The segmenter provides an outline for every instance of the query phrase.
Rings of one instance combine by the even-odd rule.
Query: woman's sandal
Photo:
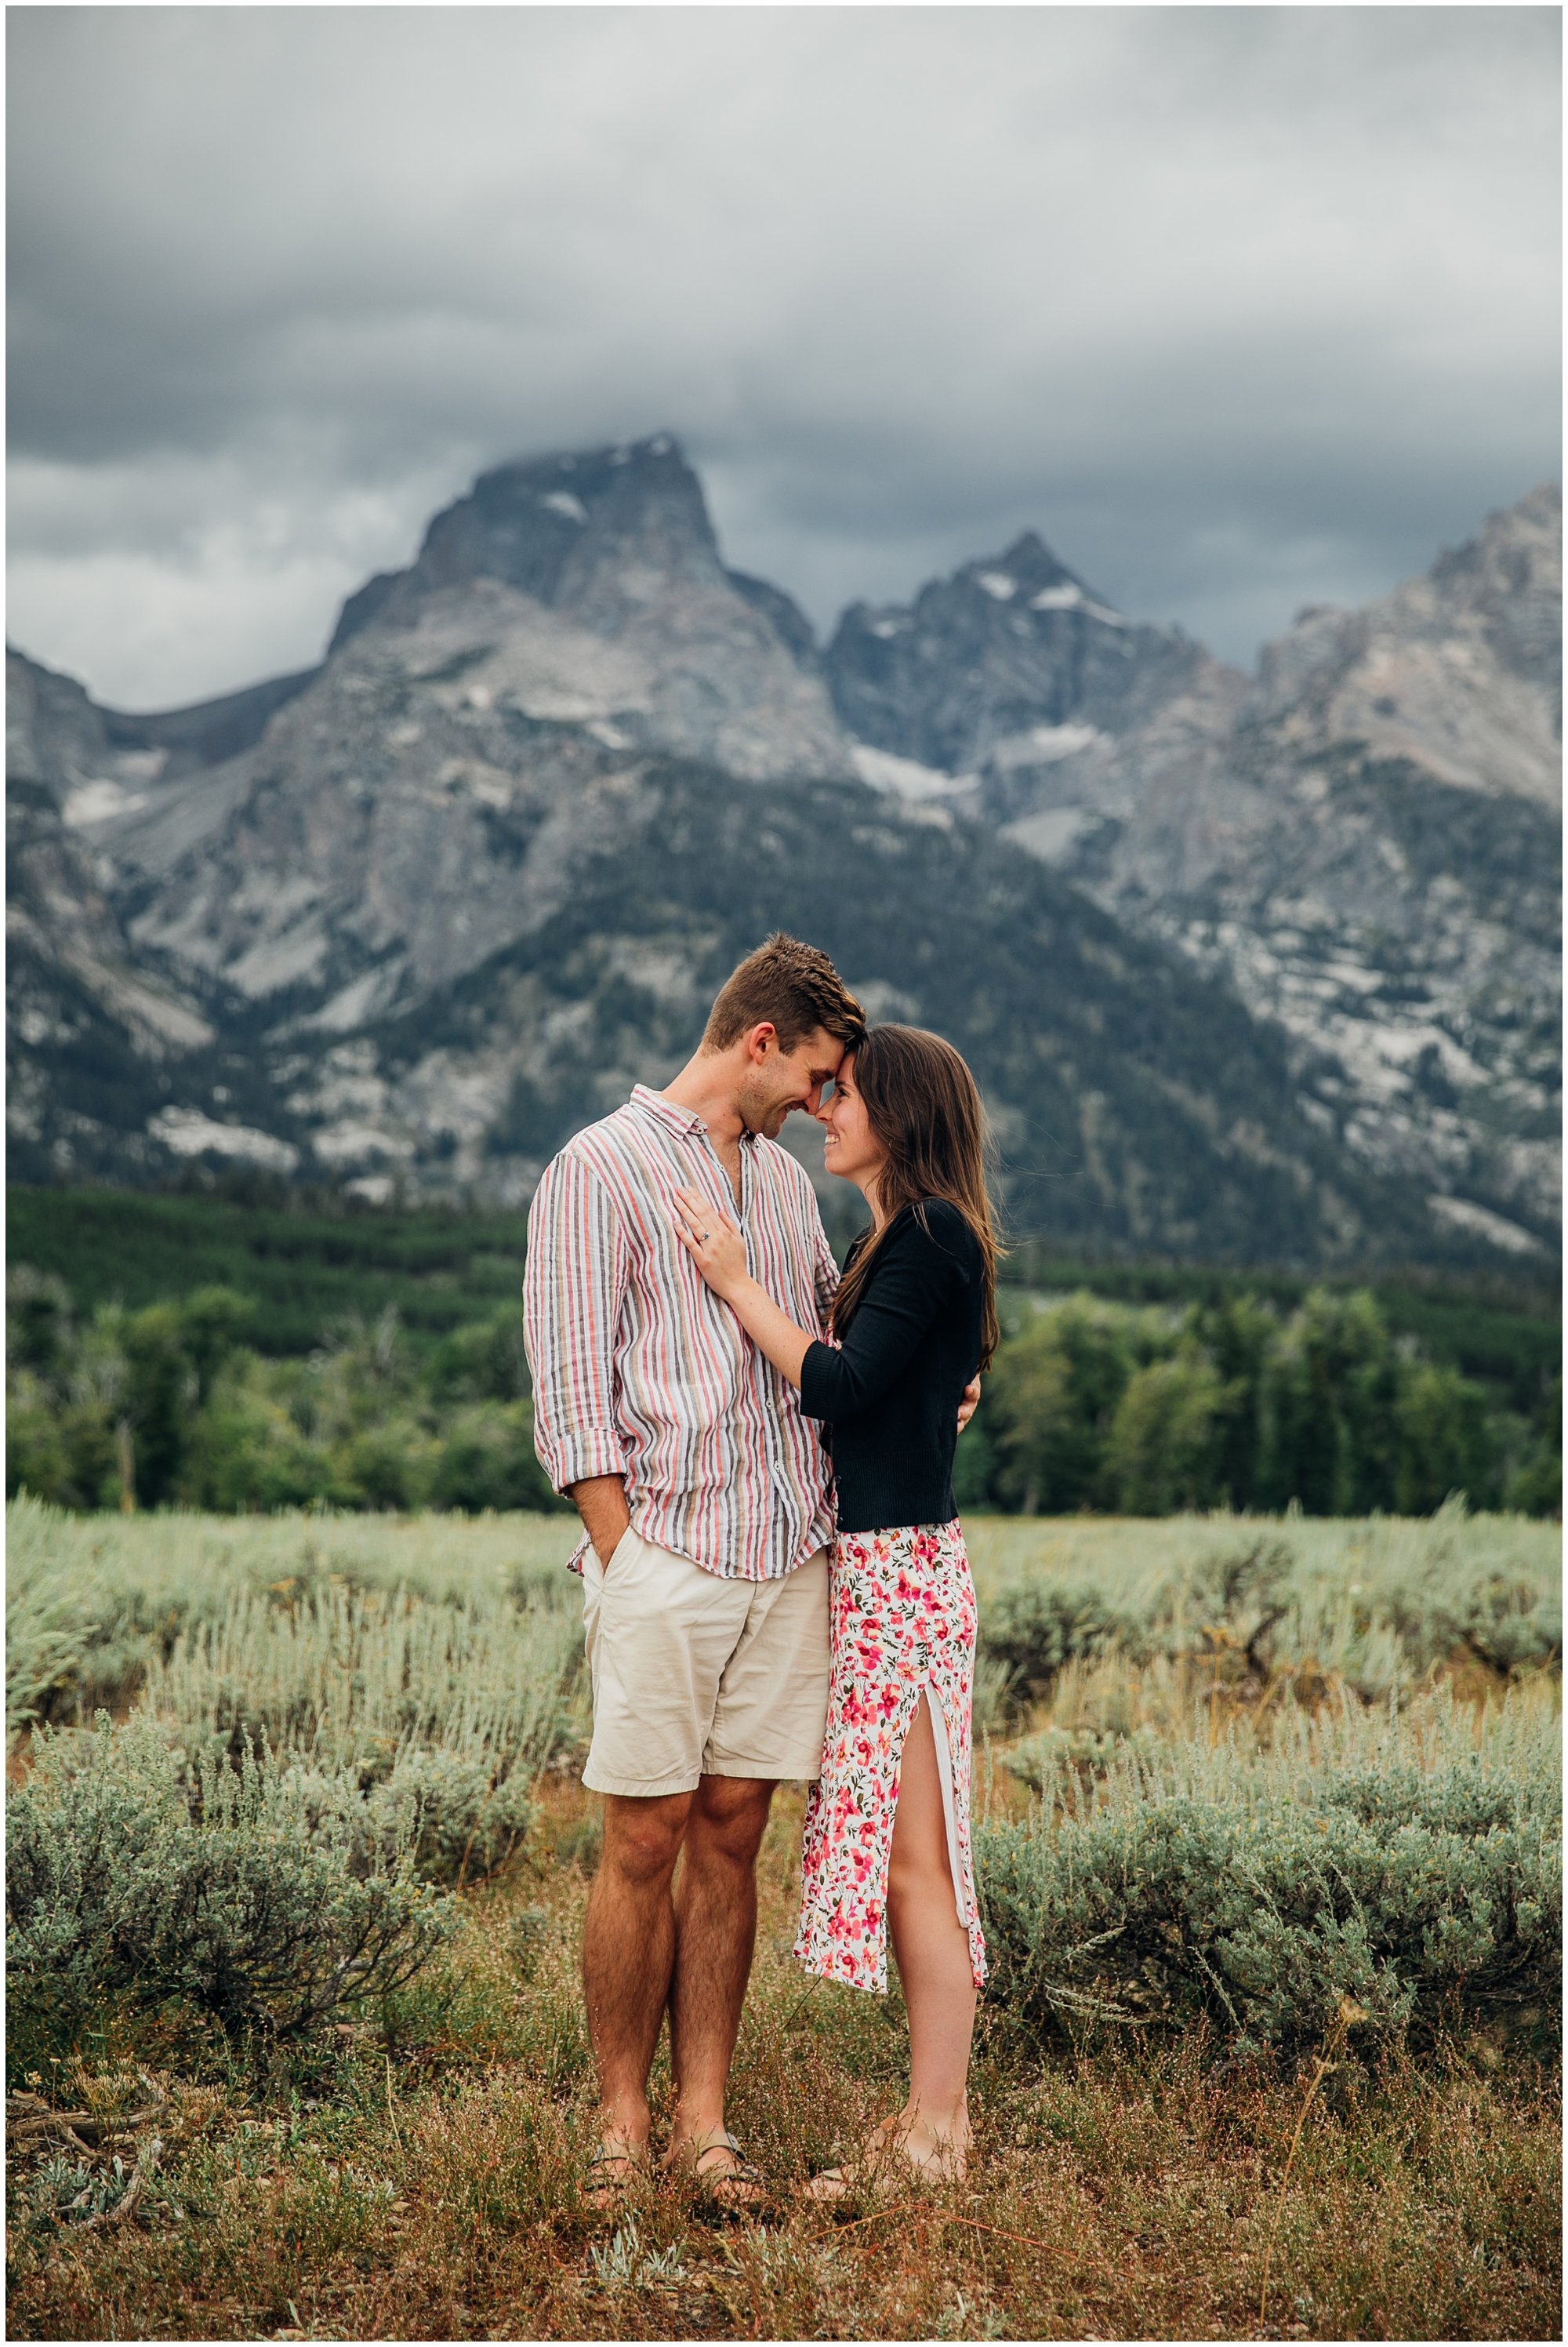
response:
[[[862,2202],[886,2203],[908,2189],[911,2165],[883,2158],[873,2164],[864,2162],[831,2168],[818,2172],[799,2188],[799,2198],[808,2203],[837,2209],[849,2203],[857,2206]]]
[[[808,2202],[835,2208],[864,2199],[884,2204],[908,2191],[913,2184],[961,2182],[963,2172],[945,2163],[923,2163],[909,2159],[899,2145],[885,2140],[857,2162],[821,2170],[799,2188],[798,2197]]]
[[[844,2201],[860,2197],[866,2180],[863,2175],[851,2168],[840,2166],[820,2171],[799,2188],[798,2198],[813,2204],[835,2206]],[[878,2197],[876,2186],[874,2181],[871,2188],[873,2197]]]
[[[690,2166],[701,2205],[727,2218],[760,2213],[771,2204],[771,2196],[761,2171],[742,2151],[733,2137],[726,2132],[707,2143],[691,2157]],[[702,2164],[714,2153],[728,2154],[733,2164],[705,2175]]]

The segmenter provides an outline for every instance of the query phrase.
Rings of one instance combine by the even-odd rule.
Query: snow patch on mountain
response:
[[[1539,1240],[1529,1232],[1502,1216],[1471,1201],[1434,1193],[1429,1202],[1435,1217],[1450,1225],[1478,1235],[1506,1251],[1521,1255],[1542,1255],[1545,1251]]]
[[[222,1122],[196,1110],[169,1106],[149,1119],[148,1130],[151,1137],[179,1156],[193,1157],[210,1153],[286,1174],[293,1173],[300,1161],[300,1152],[291,1144],[258,1129]]]
[[[870,787],[912,803],[952,796],[955,792],[974,790],[978,778],[973,775],[955,775],[856,741],[850,745],[856,772]]]

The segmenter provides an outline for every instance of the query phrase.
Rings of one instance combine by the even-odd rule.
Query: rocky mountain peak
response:
[[[1473,540],[1440,554],[1427,573],[1407,580],[1383,600],[1355,612],[1320,606],[1301,611],[1293,629],[1261,654],[1254,712],[1303,748],[1355,741],[1374,759],[1397,761],[1446,785],[1488,793],[1505,792],[1555,806],[1561,799],[1561,492],[1553,485],[1490,517]]]
[[[1560,739],[1562,709],[1562,490],[1558,483],[1540,485],[1511,508],[1489,515],[1477,538],[1440,555],[1430,574],[1435,590],[1447,603],[1473,613],[1500,664],[1550,692]]]
[[[948,774],[971,774],[999,760],[1006,766],[1051,761],[1104,731],[1119,733],[1184,688],[1204,655],[1176,631],[1136,627],[1059,559],[1037,531],[1029,528],[1001,554],[971,559],[948,577],[927,584],[909,606],[856,604],[844,613],[825,661],[839,719],[863,745]]]
[[[461,676],[465,707],[512,712],[526,723],[586,726],[600,746],[629,754],[658,750],[712,760],[749,779],[846,774],[850,757],[831,708],[810,623],[783,591],[725,569],[699,478],[671,434],[511,462],[490,470],[433,519],[412,567],[374,578],[345,604],[329,651],[325,691],[378,694],[393,674],[421,686]]]
[[[1068,609],[1079,606],[1067,600],[1066,589],[1073,589],[1084,607],[1093,604],[1107,611],[1113,608],[1061,562],[1036,531],[1023,531],[1003,554],[972,560],[955,574],[955,583],[960,581],[987,594],[993,600],[1006,602],[1040,593],[1059,592],[1061,600],[1040,609]]]
[[[725,574],[699,478],[672,435],[658,434],[645,439],[510,462],[479,476],[471,490],[433,518],[412,568],[375,577],[346,604],[332,645],[334,650],[375,620],[407,623],[433,593],[495,581],[603,633],[613,634],[659,597],[681,587],[709,591],[725,583]]]
[[[652,590],[677,581],[710,587],[723,576],[718,548],[699,479],[671,436],[659,435],[645,440],[509,464],[480,476],[470,493],[432,520],[411,583],[442,587],[482,577],[496,579],[550,606],[586,614],[583,607],[645,602]]]
[[[1254,682],[1214,667],[1132,729],[1101,735],[1048,766],[988,774],[989,805],[1018,843],[1056,865],[1128,925],[1163,938],[1227,983],[1255,1015],[1286,1031],[1314,1095],[1310,1113],[1370,1168],[1428,1182],[1436,1219],[1524,1255],[1553,1241],[1560,1188],[1560,493],[1549,487],[1488,518],[1475,537],[1363,610],[1310,607],[1263,653]]]

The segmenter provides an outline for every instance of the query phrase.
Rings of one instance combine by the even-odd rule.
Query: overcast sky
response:
[[[371,570],[408,560],[430,513],[497,460],[672,428],[702,470],[729,559],[788,587],[825,627],[849,600],[893,598],[1032,525],[1097,589],[1139,617],[1173,620],[1244,663],[1308,600],[1366,600],[1558,469],[1558,12],[1553,8],[14,8],[10,12],[11,639],[122,706],[157,707],[231,688],[318,657],[340,600]]]

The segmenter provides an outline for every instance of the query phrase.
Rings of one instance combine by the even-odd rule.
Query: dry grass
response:
[[[614,2222],[584,2206],[593,2098],[576,1970],[581,1911],[597,1850],[596,1803],[568,1778],[548,1775],[522,1854],[463,1901],[467,1922],[451,1952],[392,2005],[265,2069],[226,2054],[220,2041],[115,2022],[69,2062],[9,2084],[37,2098],[10,2139],[9,2332],[25,2338],[1539,2338],[1557,2335],[1560,2299],[1559,2088],[1522,2039],[1492,2034],[1374,2072],[1335,2059],[1303,2116],[1316,2056],[1298,2072],[1234,2065],[1199,2040],[1103,2034],[1064,2055],[995,2009],[983,2013],[974,2077],[979,2153],[964,2187],[830,2217],[791,2191],[900,2098],[906,2050],[899,2003],[808,1980],[792,1960],[801,1797],[783,1792],[763,1852],[758,1956],[734,2071],[731,2122],[778,2190],[767,2224],[711,2225],[682,2180],[656,2176]],[[559,1519],[42,1520],[12,1524],[48,1588],[124,1602],[121,1669],[139,1680],[151,1645],[255,1592],[403,1589],[489,1607],[559,1577],[573,1526]],[[1284,1757],[1317,1712],[1330,1726],[1341,1679],[1334,1652],[1249,1678],[1219,1649],[1190,1658],[1071,1662],[1033,1713],[979,1755],[980,1806],[1020,1813],[1033,1798],[1005,1764],[1022,1727],[1094,1783],[1143,1735],[1218,1768],[1222,1743]],[[1276,1524],[1334,1608],[1367,1583],[1483,1568],[1544,1583],[1554,1571],[1558,1528],[1452,1516],[1430,1522]],[[968,1528],[982,1596],[1034,1572],[1130,1591],[1254,1534],[1233,1517],[1160,1522],[977,1521]],[[1555,1671],[1541,1671],[1509,1698],[1521,1727],[1536,1735],[1560,1698]],[[1442,1676],[1501,1734],[1498,1676],[1478,1663]],[[83,2113],[67,2137],[39,2108]],[[667,2113],[670,2078],[661,2052],[653,2085]]]
[[[734,2074],[733,2123],[781,2191],[776,2221],[713,2228],[680,2181],[652,2180],[618,2225],[592,2216],[581,2200],[592,2101],[576,1982],[576,1941],[593,1844],[591,1799],[561,1782],[548,1793],[523,1864],[469,1901],[471,1923],[441,1978],[407,1995],[380,2026],[345,2030],[316,2068],[257,2083],[225,2075],[212,2050],[138,2047],[169,2101],[140,2130],[145,2187],[124,2221],[52,2228],[31,2209],[43,2157],[36,2144],[17,2147],[11,2175],[10,2332],[28,2338],[1038,2338],[1256,2336],[1265,2250],[1277,2220],[1266,2335],[1327,2338],[1539,2338],[1555,2335],[1559,2305],[1557,2105],[1553,2083],[1485,2041],[1433,2066],[1332,2070],[1307,2116],[1283,2197],[1280,2189],[1306,2078],[1219,2069],[1199,2045],[1102,2044],[1071,2059],[1046,2053],[998,2016],[983,2025],[975,2077],[981,2153],[965,2186],[835,2220],[789,2199],[789,2186],[854,2139],[898,2094],[904,2051],[899,2007],[829,1983],[811,1988],[790,1957],[800,1802],[782,1795],[763,1855],[759,1957]],[[33,2092],[103,2116],[80,2164],[104,2172],[115,2112],[149,2102],[128,2048],[107,2044],[74,2073],[38,2081]]]

